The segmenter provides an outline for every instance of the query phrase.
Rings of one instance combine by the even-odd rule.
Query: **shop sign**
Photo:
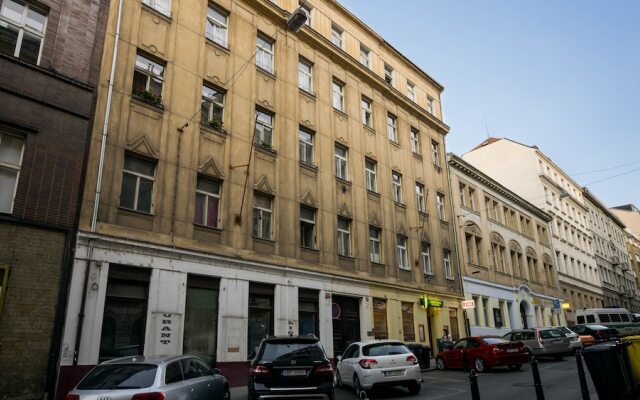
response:
[[[428,299],[427,301],[427,305],[428,307],[441,308],[443,307],[444,302],[441,300]]]
[[[567,310],[571,309],[571,306],[569,302],[564,302],[561,304],[561,308],[565,310]]]
[[[554,299],[553,302],[553,308],[557,310],[561,309],[561,304],[560,300],[556,299]]]
[[[475,302],[474,300],[464,300],[466,301],[462,301],[462,308],[465,309],[471,309],[476,307]]]

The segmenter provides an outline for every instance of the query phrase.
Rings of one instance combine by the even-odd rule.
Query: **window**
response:
[[[3,306],[4,299],[7,288],[9,272],[9,266],[7,265],[0,265],[0,315],[2,314]]]
[[[220,182],[202,177],[197,177],[195,215],[195,223],[201,225],[217,228],[219,224],[220,192]]]
[[[310,27],[312,27],[312,8],[305,2],[303,2],[303,3],[299,5],[300,9],[306,14],[307,18],[305,24]]]
[[[506,249],[503,244],[496,241],[492,241],[491,245],[492,249],[492,258],[494,266],[498,272],[506,272],[505,259],[505,255]]]
[[[397,203],[401,203],[403,202],[402,193],[402,175],[396,172],[392,172],[392,182],[393,200]]]
[[[386,299],[373,298],[373,303],[374,330],[374,339],[388,339],[387,317],[386,308]]]
[[[365,169],[366,189],[373,192],[377,192],[377,188],[376,173],[377,165],[375,161],[365,158]]]
[[[452,272],[450,255],[450,251],[445,249],[444,251],[443,249],[443,262],[445,274],[446,279],[452,279],[453,277]]]
[[[370,261],[374,263],[378,263],[378,264],[382,263],[381,252],[381,229],[374,227],[370,227],[369,230],[370,257]]]
[[[407,251],[407,238],[401,235],[397,235],[396,247],[398,267],[404,270],[409,270],[408,258]]]
[[[413,304],[406,302],[401,302],[402,313],[403,331],[403,337],[405,342],[411,342],[415,341],[415,334],[413,314]]]
[[[395,84],[394,83],[394,72],[393,68],[389,65],[385,63],[384,64],[384,78],[387,83],[391,85]]]
[[[249,359],[253,359],[262,340],[274,334],[274,286],[261,284],[250,282],[249,287],[248,322],[247,341],[248,347],[247,354]]]
[[[412,127],[410,131],[411,148],[413,153],[416,154],[420,154],[420,148],[419,131],[416,129]]]
[[[270,148],[273,146],[273,115],[267,113],[260,110],[256,110],[255,143],[262,146]]]
[[[361,44],[360,45],[360,63],[368,68],[371,68],[370,51],[370,50]]]
[[[438,215],[440,220],[442,221],[446,221],[446,217],[444,199],[444,195],[440,193],[438,193],[436,197]]]
[[[334,109],[339,111],[344,112],[344,84],[334,79],[332,83],[332,102]]]
[[[366,127],[372,128],[372,101],[366,98],[367,97],[362,97],[361,101],[362,117],[362,121],[363,125],[368,126]]]
[[[164,78],[164,65],[158,62],[152,60],[138,53],[137,55],[133,81],[132,93],[145,99],[153,103],[160,104],[162,99],[163,84]]]
[[[253,209],[253,236],[262,239],[271,240],[272,204],[272,198],[270,197],[258,194],[254,194]]]
[[[223,121],[224,103],[225,93],[218,89],[203,84],[202,90],[201,113],[201,123],[218,130],[221,130],[223,126]]]
[[[185,315],[183,349],[183,354],[191,354],[196,355],[205,361],[210,365],[215,365],[216,359],[216,347],[218,314],[219,280],[191,274],[187,276],[187,285]]]
[[[468,190],[469,196],[469,207],[473,210],[477,209],[476,208],[475,205],[475,189],[474,189],[470,187]]]
[[[298,334],[301,336],[313,334],[317,337],[319,337],[319,291],[310,289],[299,288],[298,291],[298,298],[299,330]]]
[[[299,129],[299,152],[300,162],[309,165],[313,165],[314,159],[313,157],[314,153],[313,148],[314,150],[314,134],[303,129]]]
[[[348,160],[347,158],[348,154],[347,149],[341,146],[337,145],[336,144],[335,149],[336,176],[341,179],[348,180]]]
[[[407,82],[407,96],[410,100],[415,102],[416,101],[416,97],[415,86],[412,82],[408,81]]]
[[[26,4],[21,1],[13,0],[4,0],[0,13],[0,52],[11,55],[29,63],[39,64],[42,47],[42,43],[44,39],[47,19],[47,13],[31,4]]]
[[[431,143],[431,148],[433,165],[437,166],[435,167],[440,167],[441,163],[440,162],[439,150],[439,146],[438,142],[432,140]]]
[[[422,213],[426,213],[425,196],[425,192],[424,185],[416,182],[415,186],[416,194],[417,210]]]
[[[120,197],[120,207],[132,210],[148,213],[152,212],[152,202],[156,163],[152,161],[147,160],[127,154],[124,161],[123,176]]]
[[[427,96],[427,110],[431,115],[435,114],[435,100],[433,97],[429,96]]]
[[[143,3],[161,13],[165,15],[170,16],[171,0],[142,0]]]
[[[423,271],[425,275],[431,275],[432,273],[432,269],[430,259],[430,244],[425,242],[423,242],[421,246],[421,255],[423,267]]]
[[[298,66],[299,74],[299,88],[307,92],[312,93],[312,79],[313,81],[312,72],[312,63],[306,60],[301,58],[299,61],[299,68]]]
[[[257,38],[256,61],[256,65],[260,68],[270,73],[274,72],[273,68],[274,66],[274,45],[273,41],[261,35],[258,35]]]
[[[300,229],[301,247],[307,248],[314,249],[316,241],[316,231],[315,218],[316,210],[313,208],[301,205],[300,208]]]
[[[465,190],[466,192],[466,185],[462,183],[459,183],[459,189],[460,201],[460,205],[465,207],[467,206],[466,201]]]
[[[337,226],[338,254],[342,256],[351,256],[350,241],[350,221],[344,218],[338,217],[337,222]]]
[[[397,117],[392,114],[388,113],[387,119],[388,131],[388,136],[389,140],[390,140],[397,143],[398,141],[397,128]]]
[[[481,237],[480,237],[473,233],[468,231],[469,232],[465,232],[465,240],[466,244],[467,256],[468,263],[478,265],[482,265]]]
[[[208,39],[225,47],[227,47],[228,23],[228,14],[209,4],[208,8],[206,22],[206,30],[205,34]]]
[[[0,133],[0,213],[11,213],[13,208],[14,197],[17,189],[17,185],[23,157],[24,144],[25,139],[14,136]]]
[[[332,24],[331,27],[331,42],[337,47],[342,49],[343,47],[343,36],[344,32],[341,28],[334,24]]]

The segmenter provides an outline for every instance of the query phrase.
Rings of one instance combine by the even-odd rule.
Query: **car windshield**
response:
[[[368,345],[363,347],[363,356],[383,356],[392,355],[405,354],[409,353],[409,349],[403,344],[398,342],[389,342],[385,343],[379,343]]]
[[[609,329],[608,327],[601,325],[587,325],[587,328],[594,330],[604,330]]]
[[[486,337],[481,339],[489,345],[494,344],[510,343],[510,341],[503,338],[495,337]]]
[[[156,377],[157,366],[149,364],[108,364],[104,365],[100,365],[93,369],[80,383],[76,389],[83,390],[112,389],[117,390],[147,388],[152,386]]]
[[[275,361],[284,361],[294,359],[306,358],[313,359],[324,359],[325,357],[324,352],[319,342],[267,342],[265,346],[262,356],[259,360],[268,362]]]

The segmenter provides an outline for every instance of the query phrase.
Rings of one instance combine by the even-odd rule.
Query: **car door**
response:
[[[203,386],[203,399],[218,400],[222,400],[224,395],[224,391],[225,381],[224,377],[220,373],[216,374],[212,369],[199,359],[194,359],[194,361],[202,373],[205,378]]]
[[[464,351],[467,344],[467,339],[462,339],[455,343],[452,349],[450,350],[448,366],[452,368],[462,368],[462,360],[464,355]]]
[[[177,360],[167,364],[164,373],[164,388],[165,396],[167,400],[176,400],[185,398],[183,379],[182,367],[179,360]]]
[[[481,349],[481,344],[478,340],[474,339],[468,339],[467,343],[465,347],[465,356],[467,363],[467,367],[470,367],[476,358],[483,358],[481,353],[482,347]]]
[[[210,383],[210,379],[209,375],[210,371],[207,367],[198,362],[199,360],[193,357],[189,357],[180,360],[183,372],[184,379],[183,382],[183,389],[188,395],[188,400],[201,400],[210,399],[207,395],[208,391],[207,385]]]
[[[355,365],[358,361],[357,357],[359,356],[358,345],[356,344],[352,344],[347,348],[343,354],[343,357],[340,363],[340,374],[342,381],[347,383],[353,385],[353,378],[355,370]]]

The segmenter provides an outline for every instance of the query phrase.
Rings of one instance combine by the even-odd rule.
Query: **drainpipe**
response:
[[[91,223],[90,232],[94,233],[96,229],[98,211],[101,189],[102,178],[103,172],[110,113],[114,83],[115,72],[117,60],[122,14],[123,0],[119,0],[118,9],[111,68],[108,84],[107,102],[105,112],[101,144],[97,179],[96,184],[95,197]],[[85,314],[85,310],[87,294],[87,289],[90,270],[90,266],[93,253],[94,239],[89,239],[89,247],[87,256],[80,309],[78,316],[73,358],[73,365],[77,367],[78,361],[79,351]]]

